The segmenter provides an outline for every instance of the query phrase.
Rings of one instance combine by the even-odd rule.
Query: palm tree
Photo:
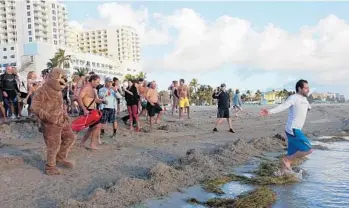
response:
[[[70,67],[71,59],[71,55],[66,55],[65,50],[61,49],[59,49],[56,53],[53,59],[54,60],[56,61],[58,67],[59,67],[63,69],[65,68],[69,68]],[[50,61],[53,63],[55,62]],[[51,58],[50,60],[52,60]]]
[[[138,78],[146,79],[146,73],[144,72],[140,72],[140,73],[136,75],[136,78],[140,79]]]
[[[255,94],[257,100],[261,100],[261,96],[263,94],[259,91],[261,90],[257,90]]]
[[[130,74],[126,74],[124,78],[124,80],[133,80],[137,78],[135,76]]]
[[[50,62],[47,62],[46,66],[47,64],[47,69],[51,69],[58,66],[57,61],[55,58],[51,58],[49,61]]]
[[[86,75],[87,74],[89,70],[86,68],[77,68],[75,72],[74,71],[74,75],[77,75],[81,77]]]
[[[193,80],[189,83],[189,86],[193,88],[194,93],[198,92],[197,91],[198,86],[199,88],[198,80],[194,78],[195,79],[191,79]]]

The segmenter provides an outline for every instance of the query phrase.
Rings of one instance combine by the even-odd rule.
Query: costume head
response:
[[[66,85],[66,80],[64,79],[63,70],[59,68],[53,68],[50,72],[48,76],[47,81],[46,81],[48,85],[52,88],[57,91],[60,91],[64,89]]]

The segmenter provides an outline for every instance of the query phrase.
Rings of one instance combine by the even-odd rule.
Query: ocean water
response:
[[[328,147],[330,150],[315,150],[300,167],[306,173],[302,178],[302,182],[293,185],[275,186],[271,186],[277,194],[277,202],[271,207],[276,208],[349,208],[349,142],[323,143],[318,141],[313,143]],[[167,197],[159,199],[152,199],[143,203],[142,207],[155,208],[202,208],[203,206],[187,204],[186,199],[191,198],[195,198],[201,201],[206,201],[211,198],[218,197],[214,194],[205,192],[200,186],[195,186],[186,189],[180,192],[173,193]],[[242,185],[237,182],[231,182],[222,186],[222,190],[227,194],[219,197],[234,197],[244,192],[256,188],[250,185]],[[239,174],[243,174],[249,172],[256,167],[256,163],[252,163],[233,169]]]

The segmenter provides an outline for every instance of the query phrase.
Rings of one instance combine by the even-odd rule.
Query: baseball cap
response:
[[[227,84],[222,83],[220,87],[222,87],[222,88],[227,86],[225,85]]]
[[[108,77],[105,79],[105,83],[112,82],[112,79]]]

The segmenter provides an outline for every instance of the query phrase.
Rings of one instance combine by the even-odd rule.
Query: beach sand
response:
[[[270,117],[262,118],[258,114],[260,107],[246,107],[238,119],[233,119],[235,134],[229,133],[226,122],[220,125],[217,133],[212,132],[216,116],[216,107],[193,107],[190,120],[180,120],[170,116],[170,112],[166,112],[161,124],[154,126],[154,130],[150,131],[146,125],[141,133],[129,132],[123,124],[119,122],[121,128],[116,138],[110,138],[111,132],[107,130],[107,136],[101,139],[108,143],[100,146],[99,151],[92,151],[79,147],[81,134],[70,155],[70,159],[76,162],[76,169],[62,169],[65,174],[58,176],[48,176],[43,173],[46,148],[41,134],[33,123],[12,123],[8,125],[0,125],[0,200],[3,208],[14,207],[126,207],[149,198],[161,196],[221,175],[230,172],[233,166],[246,162],[250,157],[271,151],[278,151],[285,148],[284,142],[273,135],[280,134],[284,136],[284,127],[287,117],[287,111]],[[346,117],[349,111],[348,105],[314,105],[308,116],[303,132],[311,139],[319,136],[348,135]]]

